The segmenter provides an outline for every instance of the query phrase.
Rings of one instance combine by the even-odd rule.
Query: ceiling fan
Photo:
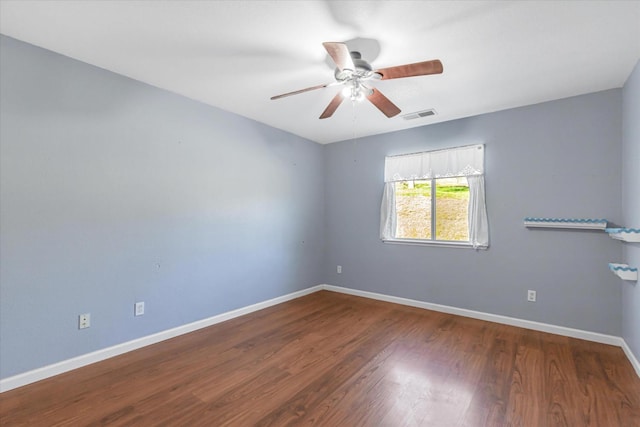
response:
[[[269,99],[273,100],[331,86],[340,85],[345,87],[331,101],[319,118],[324,119],[332,116],[345,97],[355,102],[366,98],[383,113],[390,118],[400,113],[400,109],[378,90],[368,85],[369,80],[385,80],[443,73],[443,66],[439,59],[373,70],[370,64],[361,58],[361,54],[356,51],[350,52],[346,44],[337,42],[326,42],[322,44],[336,65],[334,74],[335,82],[314,86],[274,96]]]

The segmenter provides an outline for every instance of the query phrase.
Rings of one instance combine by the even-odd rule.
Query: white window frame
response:
[[[385,181],[381,207],[380,237],[383,242],[388,243],[441,246],[481,249],[487,249],[489,244],[488,221],[486,211],[484,183],[484,145],[479,144],[440,150],[432,151],[385,157]],[[435,235],[430,239],[401,239],[395,237],[397,225],[396,219],[395,188],[395,182],[418,180],[434,180],[438,178],[466,176],[470,192],[468,213],[469,233],[469,241],[451,241],[435,240]],[[434,187],[431,192],[436,192]]]

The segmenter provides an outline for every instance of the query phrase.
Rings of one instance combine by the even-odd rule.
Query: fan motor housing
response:
[[[361,58],[361,56],[360,52],[355,51],[351,51],[350,54],[352,58],[354,64],[357,71],[372,71],[372,68],[370,64],[366,61]]]
[[[341,82],[352,79],[366,78],[370,77],[373,70],[371,66],[367,61],[362,59],[360,52],[352,51],[350,53],[354,66],[355,70],[345,69],[341,70],[338,68],[336,68],[334,73],[336,80]]]

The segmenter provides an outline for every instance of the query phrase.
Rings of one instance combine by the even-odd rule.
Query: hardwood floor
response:
[[[436,312],[322,291],[8,392],[0,395],[0,425],[5,426],[74,426],[97,425],[122,426],[271,426],[300,425],[344,426],[625,426],[640,426],[640,380],[620,348]]]

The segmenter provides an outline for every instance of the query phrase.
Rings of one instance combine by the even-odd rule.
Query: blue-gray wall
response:
[[[623,90],[623,127],[622,188],[622,212],[623,226],[635,228],[640,228],[640,62],[638,62],[633,72],[627,81]],[[623,337],[633,352],[636,358],[640,360],[640,284],[632,282],[623,282],[622,330]],[[623,243],[624,253],[624,262],[636,268],[640,268],[640,243]]]
[[[0,377],[6,377],[106,347],[322,283],[324,197],[322,146],[255,122],[6,37],[1,37],[0,172]],[[91,312],[92,328],[78,331],[77,314]],[[133,318],[134,301],[146,302],[146,315]]]
[[[528,229],[523,226],[523,218],[530,216],[574,218],[605,218],[619,224],[621,217],[621,93],[618,89],[407,130],[328,145],[325,150],[327,247],[325,271],[330,284],[474,310],[616,335],[621,333],[621,282],[608,270],[608,263],[621,258],[622,246],[602,232]],[[378,239],[380,203],[383,185],[384,156],[477,143],[486,143],[486,193],[490,230],[490,248],[484,252],[465,249],[385,244]],[[533,304],[526,301],[527,289],[537,290],[538,301]],[[336,274],[336,265],[342,265],[343,274]]]

